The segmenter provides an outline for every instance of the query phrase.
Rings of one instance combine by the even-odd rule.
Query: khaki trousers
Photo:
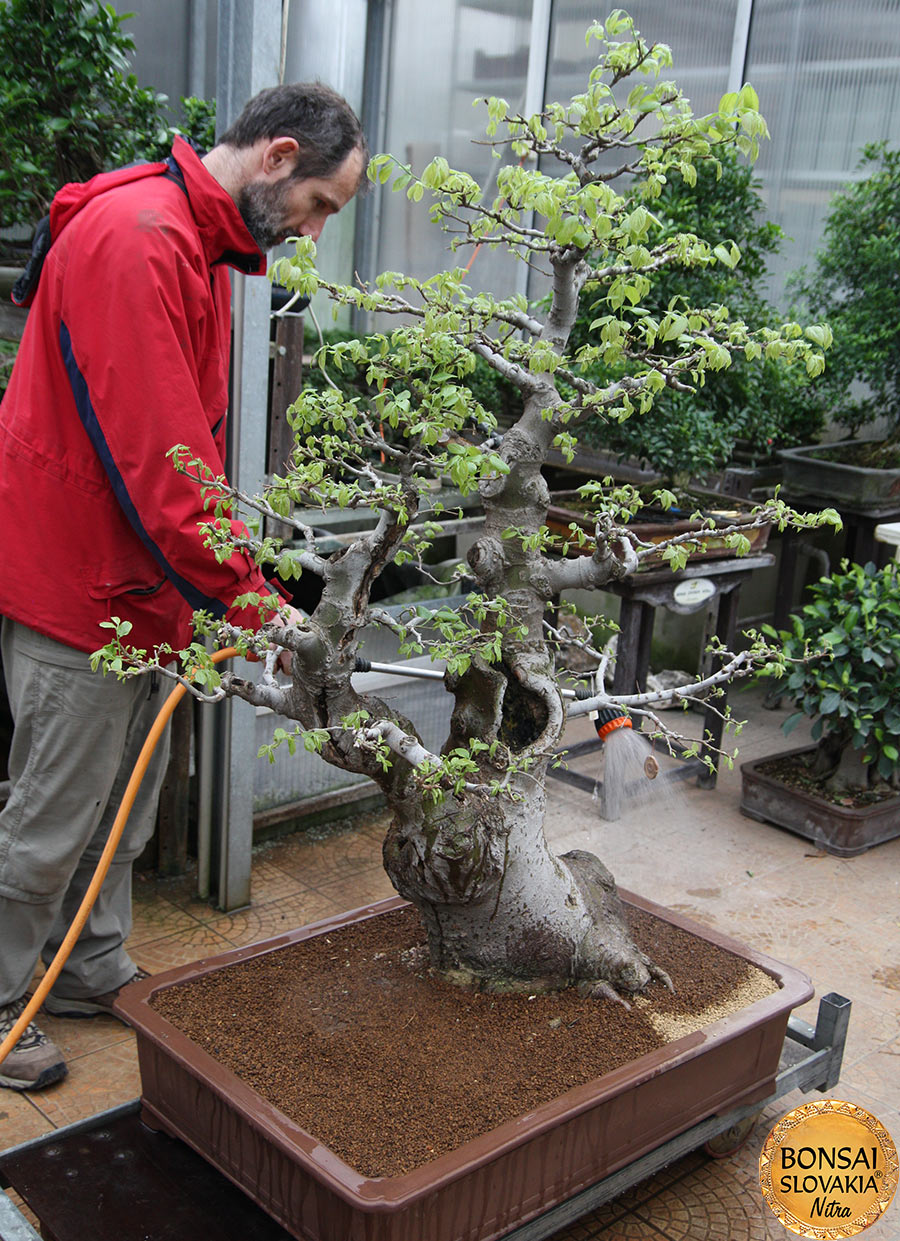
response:
[[[28,986],[39,958],[50,963],[76,912],[100,857],[136,759],[172,683],[149,673],[124,681],[90,670],[89,656],[5,618],[2,623],[3,668],[15,727],[9,762],[11,795],[0,816],[0,1005],[19,998]],[[158,797],[168,759],[168,728],[155,750],[103,887],[76,945],[52,990],[56,996],[84,999],[120,987],[137,969],[123,945],[131,929],[131,865],[153,833]]]

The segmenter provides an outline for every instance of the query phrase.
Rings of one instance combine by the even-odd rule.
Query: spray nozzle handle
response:
[[[633,728],[631,718],[619,708],[605,707],[599,710],[594,721],[596,730],[602,742],[613,732],[620,728]]]

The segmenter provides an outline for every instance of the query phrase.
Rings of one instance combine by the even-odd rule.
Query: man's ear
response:
[[[299,144],[293,137],[285,136],[278,136],[269,141],[262,151],[261,162],[261,170],[264,175],[277,180],[292,173],[296,163],[299,151]]]

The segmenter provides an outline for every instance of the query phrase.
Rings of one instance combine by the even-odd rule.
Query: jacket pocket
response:
[[[125,562],[113,567],[100,567],[86,580],[86,589],[89,597],[98,600],[105,600],[124,595],[143,596],[152,596],[163,588],[167,580],[155,564],[147,565],[137,565]]]

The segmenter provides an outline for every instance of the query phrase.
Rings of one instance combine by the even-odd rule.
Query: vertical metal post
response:
[[[189,36],[188,91],[190,95],[201,97],[209,93],[206,81],[206,41],[207,19],[207,0],[192,0],[189,7]]]
[[[733,41],[727,89],[730,93],[739,91],[745,80],[750,31],[753,11],[753,0],[738,0],[734,28]]]
[[[826,1076],[814,1088],[825,1093],[832,1089],[839,1081],[850,1014],[852,1006],[850,1000],[834,992],[821,998],[817,1018],[813,1045],[814,1049],[831,1048],[831,1055]]]
[[[369,0],[366,22],[366,46],[360,119],[372,153],[385,149],[386,119],[391,49],[391,33],[394,10],[394,0]],[[354,252],[354,269],[365,282],[373,282],[377,272],[377,257],[383,195],[375,193],[364,197],[357,206]],[[353,330],[363,333],[372,329],[372,313],[354,308],[351,317]]]
[[[545,102],[552,14],[552,0],[533,0],[531,21],[530,44],[524,103],[524,113],[526,117],[541,110]]]
[[[212,797],[213,867],[217,874],[217,905],[230,910],[249,904],[253,807],[253,779],[256,750],[255,709],[242,701],[230,700],[216,709]],[[233,347],[228,459],[227,466],[230,481],[251,494],[260,490],[265,474],[269,346],[270,283],[266,280],[234,274]],[[233,121],[248,100],[262,88],[277,84],[281,54],[282,4],[275,0],[218,0],[217,126],[220,133]]]
[[[523,116],[528,117],[542,110],[546,102],[553,0],[533,0],[532,7],[528,66],[523,105]],[[530,264],[519,262],[516,266],[516,292],[527,297],[531,270]],[[529,218],[523,222],[529,226],[534,227],[535,213],[531,212]]]

